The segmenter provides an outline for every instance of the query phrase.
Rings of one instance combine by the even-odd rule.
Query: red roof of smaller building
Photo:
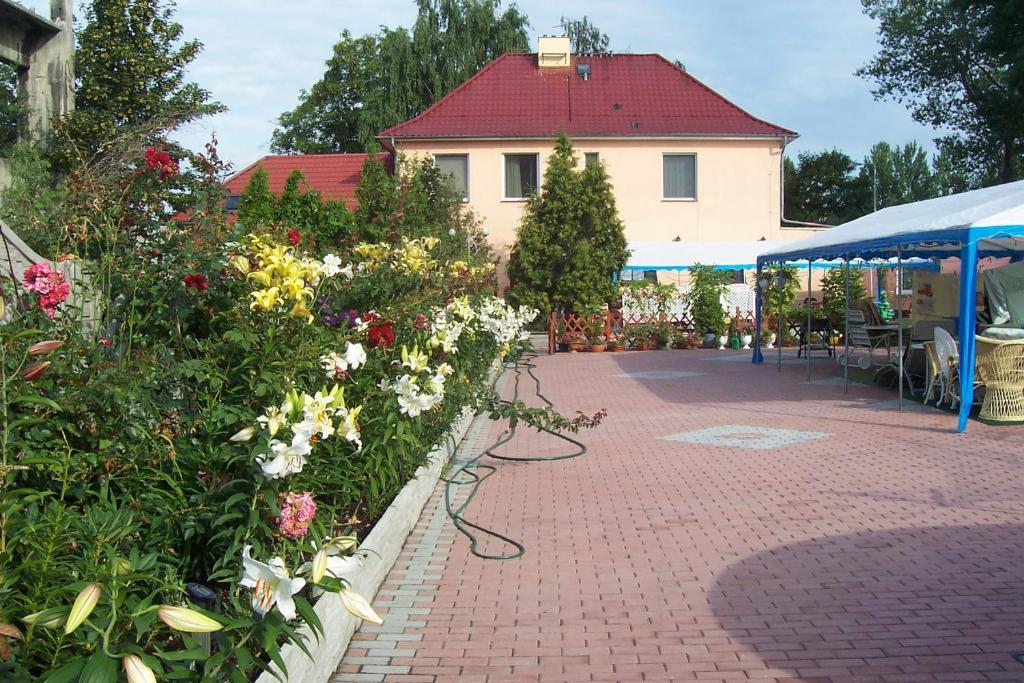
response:
[[[797,133],[754,117],[658,54],[628,54],[573,56],[571,68],[538,68],[536,54],[508,54],[496,59],[420,115],[379,133],[379,138],[481,138],[550,137],[562,131],[573,137],[721,136],[796,137]],[[590,76],[585,80],[577,74],[577,63],[590,65]]]
[[[360,179],[363,165],[369,155],[360,153],[339,154],[271,155],[262,158],[226,179],[224,185],[231,195],[241,195],[257,167],[262,166],[268,175],[268,182],[271,192],[277,196],[282,193],[287,179],[294,169],[301,171],[305,177],[308,189],[315,190],[324,198],[344,201],[348,208],[354,210],[358,205],[354,195]],[[377,157],[391,167],[391,153],[379,153]]]

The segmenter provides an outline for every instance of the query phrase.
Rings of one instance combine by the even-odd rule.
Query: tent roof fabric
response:
[[[762,252],[758,258],[761,263],[783,261],[845,258],[855,256],[870,258],[893,257],[900,246],[904,254],[926,257],[958,255],[962,242],[977,241],[983,255],[1005,255],[1024,252],[1024,180],[991,187],[887,208],[812,236]]]

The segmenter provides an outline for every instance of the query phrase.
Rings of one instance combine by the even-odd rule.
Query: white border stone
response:
[[[443,440],[429,455],[427,464],[418,468],[413,477],[402,489],[359,547],[374,551],[363,555],[361,567],[352,580],[352,589],[372,602],[384,580],[394,565],[408,536],[414,528],[444,469],[471,426],[475,416],[472,409],[466,408],[453,424]],[[345,610],[336,594],[327,593],[315,603],[314,610],[324,626],[324,632],[317,641],[308,625],[299,632],[307,638],[306,645],[313,657],[309,657],[298,647],[288,643],[280,650],[287,669],[286,681],[298,683],[326,683],[334,675],[360,621]],[[487,384],[492,387],[502,372],[502,365],[500,359],[493,364]],[[255,683],[280,683],[272,674],[264,672]]]

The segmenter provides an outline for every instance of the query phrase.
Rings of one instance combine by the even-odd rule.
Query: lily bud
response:
[[[130,573],[133,569],[132,563],[128,560],[124,558],[117,558],[115,565],[115,574],[121,576]]]
[[[347,588],[345,588],[338,593],[345,609],[359,618],[379,625],[383,623],[383,619],[376,613],[364,597]]]
[[[334,548],[341,552],[345,552],[356,547],[358,542],[356,536],[341,536],[328,540],[328,546]]]
[[[314,555],[311,565],[311,577],[314,584],[318,584],[322,579],[326,573],[328,554],[327,547],[323,547]]]
[[[190,633],[207,633],[219,630],[224,627],[221,623],[194,610],[177,606],[163,605],[158,609],[158,616],[165,624],[177,630]]]
[[[141,658],[135,655],[129,655],[122,658],[123,665],[128,683],[156,683],[156,678],[154,672],[145,664]]]
[[[101,593],[101,589],[100,585],[94,583],[86,586],[78,595],[72,607],[66,623],[64,629],[65,634],[70,634],[82,624],[88,617],[95,607],[99,599]]]
[[[30,366],[22,371],[21,378],[27,381],[32,381],[40,377],[50,365],[51,361],[43,361]]]
[[[34,344],[28,347],[27,352],[29,356],[36,356],[48,353],[61,347],[64,342],[60,340],[46,340]]]
[[[64,625],[68,615],[69,611],[67,607],[54,607],[22,617],[22,621],[28,624],[50,629],[57,629]]]
[[[256,432],[254,427],[250,426],[240,430],[231,437],[230,437],[229,441],[234,442],[246,442],[252,439]]]

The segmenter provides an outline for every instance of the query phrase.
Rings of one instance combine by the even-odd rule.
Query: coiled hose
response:
[[[571,453],[541,456],[521,455],[499,455],[494,452],[515,438],[518,425],[514,425],[503,433],[497,440],[478,455],[464,463],[454,471],[450,478],[446,479],[445,498],[446,509],[456,528],[470,540],[470,553],[480,558],[495,560],[510,560],[523,556],[526,550],[523,544],[509,537],[468,520],[464,514],[478,491],[480,484],[496,471],[496,466],[480,462],[485,456],[498,460],[517,462],[548,462],[580,457],[587,452],[585,445],[579,441],[563,434],[543,427],[535,427],[576,447]],[[518,401],[521,375],[524,368],[535,384],[535,395],[550,409],[554,405],[540,390],[540,381],[534,373],[536,365],[531,361],[538,355],[534,352],[528,352],[512,363],[503,363],[504,369],[514,371],[513,395],[511,401],[502,399],[501,403],[511,405]],[[478,549],[479,540],[477,533],[499,540],[513,548],[511,552],[503,554],[487,554]],[[453,507],[453,492],[457,486],[471,486],[469,493],[460,505]]]

